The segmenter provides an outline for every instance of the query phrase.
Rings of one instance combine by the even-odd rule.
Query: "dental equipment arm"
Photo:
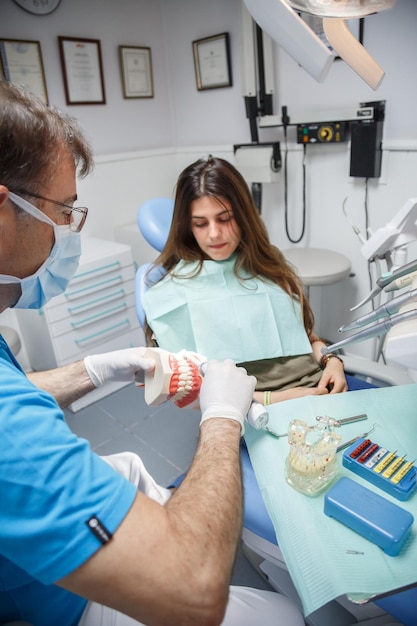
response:
[[[398,248],[404,247],[417,240],[417,229],[416,225],[417,217],[417,198],[410,198],[393,218],[383,227],[374,232],[361,248],[362,255],[369,260],[376,258],[384,258],[386,254]]]
[[[405,321],[411,320],[417,317],[417,309],[414,309],[391,316],[386,320],[378,323],[371,327],[363,330],[340,341],[321,349],[323,355],[333,352],[342,348],[349,344],[358,342],[384,334],[390,330],[393,326]]]
[[[392,266],[391,253],[399,249],[404,249],[413,242],[417,240],[417,198],[410,198],[395,216],[387,224],[370,235],[361,248],[362,255],[370,262],[374,262],[378,259],[385,259],[389,272],[380,277],[376,282],[377,286],[359,303],[350,309],[352,311],[356,310],[379,295],[383,289],[388,292],[402,287],[393,286],[389,289],[386,287],[404,275],[417,270],[417,264],[415,261],[409,264],[404,265],[397,270],[391,272]]]

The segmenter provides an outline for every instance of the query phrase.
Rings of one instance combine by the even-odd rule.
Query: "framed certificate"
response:
[[[106,104],[100,40],[90,39],[80,39],[65,37],[58,37],[63,75],[66,99],[67,105],[82,104]]]
[[[0,39],[0,75],[6,80],[12,83],[20,85],[26,90],[36,95],[46,104],[48,104],[48,98],[43,65],[40,43],[39,41],[33,41],[6,39]]]
[[[232,78],[230,56],[229,33],[222,33],[207,38],[196,40],[192,42],[197,86],[197,90],[203,90],[226,87],[232,86]]]
[[[119,46],[119,52],[122,80],[124,98],[153,98],[154,96],[151,51],[150,47]]]

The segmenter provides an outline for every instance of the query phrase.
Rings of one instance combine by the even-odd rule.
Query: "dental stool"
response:
[[[275,590],[290,598],[301,608],[301,603],[297,592],[293,584],[278,544],[273,525],[266,508],[253,470],[246,445],[241,443],[241,457],[244,493],[244,517],[242,535],[242,551],[254,567]],[[417,626],[417,620],[413,622],[397,622],[374,604],[358,607],[346,601],[347,609],[338,601],[334,600],[304,619],[309,626],[349,626],[366,621],[366,626],[389,626],[403,623],[407,626]],[[167,198],[153,198],[139,207],[137,217],[138,226],[145,240],[159,252],[163,249],[167,238],[172,218],[174,202]],[[137,318],[143,329],[145,321],[145,313],[142,306],[142,296],[149,286],[146,279],[147,274],[151,281],[161,279],[165,270],[161,267],[148,263],[139,267],[136,274],[135,292]],[[348,375],[350,388],[363,388],[371,385]],[[395,603],[400,594],[383,600],[391,600],[391,609],[394,615],[395,605],[402,604],[400,599]],[[180,476],[172,486],[178,486],[184,476]],[[417,590],[412,589],[416,592],[416,607],[417,605]]]

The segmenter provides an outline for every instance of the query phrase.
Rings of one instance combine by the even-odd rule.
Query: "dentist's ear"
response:
[[[9,191],[7,187],[3,185],[0,184],[0,207],[1,207],[8,201],[9,195]]]

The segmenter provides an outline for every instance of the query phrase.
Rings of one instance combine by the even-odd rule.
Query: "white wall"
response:
[[[11,0],[0,2],[0,37],[40,40],[50,102],[76,116],[92,141],[97,157],[96,170],[90,178],[79,185],[80,200],[91,208],[86,233],[111,239],[119,226],[135,222],[138,205],[149,196],[171,195],[178,173],[194,159],[210,152],[233,159],[232,144],[251,141],[241,92],[240,63],[239,0],[119,0],[118,4],[105,0],[62,0],[57,10],[49,16],[37,17],[24,12]],[[365,19],[365,45],[387,72],[381,86],[375,93],[342,61],[334,62],[324,83],[316,83],[278,46],[274,47],[276,87],[274,100],[275,114],[286,104],[290,116],[300,110],[344,109],[364,101],[387,100],[384,131],[383,177],[370,181],[368,202],[371,228],[376,229],[392,217],[409,197],[416,196],[417,122],[414,113],[417,91],[414,63],[417,53],[417,1],[400,0],[394,9]],[[342,201],[348,196],[346,207],[350,219],[364,231],[365,180],[349,178],[349,143],[338,145],[308,146],[306,160],[307,182],[307,231],[299,246],[326,247],[341,251],[351,259],[354,276],[337,285],[311,291],[312,302],[319,319],[318,331],[333,340],[337,339],[337,328],[352,317],[348,309],[363,298],[369,290],[366,261],[360,255],[360,243],[342,213]],[[107,103],[102,105],[66,106],[57,41],[58,35],[101,39]],[[230,35],[233,87],[198,92],[195,83],[192,40],[227,31]],[[151,46],[156,97],[148,100],[123,100],[117,46],[122,45]],[[295,141],[295,128],[288,130],[289,210],[291,232],[294,236],[300,232],[302,207],[302,151]],[[290,246],[284,227],[284,187],[282,171],[279,182],[264,186],[263,215],[273,241],[282,249]],[[260,141],[280,140],[284,150],[282,129],[273,128],[260,130]],[[369,354],[369,344],[359,344],[351,349],[359,354]]]
[[[0,37],[40,41],[44,65],[49,101],[79,119],[81,124],[92,141],[96,154],[116,153],[172,145],[173,121],[171,111],[169,78],[167,74],[166,53],[163,29],[162,0],[120,0],[116,3],[109,0],[62,0],[55,12],[45,16],[34,16],[18,7],[12,0],[3,0],[0,4]],[[103,63],[106,105],[66,105],[57,36],[75,37],[100,40]],[[123,99],[118,51],[118,45],[151,46],[155,87],[155,99]]]

